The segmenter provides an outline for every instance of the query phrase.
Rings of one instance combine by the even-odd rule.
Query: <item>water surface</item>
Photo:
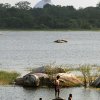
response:
[[[39,100],[39,98],[43,98],[43,100],[51,100],[55,98],[54,93],[54,89],[43,88],[35,89],[26,89],[22,87],[16,87],[9,86],[5,87],[0,87],[0,100]],[[92,89],[76,88],[65,88],[61,89],[61,92],[60,97],[62,97],[67,100],[69,94],[72,93],[73,95],[73,100],[100,100],[100,90]]]
[[[0,31],[0,69],[9,69],[22,70],[28,67],[39,67],[43,65],[52,63],[61,64],[100,64],[100,32],[90,31]],[[64,39],[68,40],[68,43],[65,43],[59,44],[52,42],[58,39]]]
[[[39,67],[43,65],[52,63],[61,64],[87,64],[85,63],[92,64],[100,64],[100,32],[90,31],[0,31],[0,70],[2,69],[6,69],[11,70],[11,69],[15,70],[22,71],[29,67]],[[0,100],[37,100],[41,97],[45,100],[52,100],[54,97],[54,89],[41,88],[37,89],[26,89],[22,87],[4,86],[0,86]],[[67,100],[69,93],[73,93],[73,100],[100,100],[100,90],[93,89],[75,88],[65,88],[61,89],[61,97],[65,98]],[[59,44],[52,42],[58,39],[64,39],[68,40],[68,43]]]

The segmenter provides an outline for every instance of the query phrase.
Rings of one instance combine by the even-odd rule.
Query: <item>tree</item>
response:
[[[17,3],[16,2],[15,6],[12,6],[9,4],[8,3],[4,4],[1,3],[0,6],[0,28],[24,28],[29,29],[27,28],[34,29],[100,29],[100,3],[98,3],[97,7],[88,7],[80,9],[76,9],[72,6],[63,6],[65,7],[50,5],[48,4],[43,7],[45,8],[32,8],[30,7],[30,3],[26,1],[21,1]]]
[[[2,3],[0,3],[0,8],[3,8],[4,4]]]
[[[100,1],[97,5],[98,8],[100,8]]]
[[[7,3],[3,4],[4,3],[0,3],[0,8],[11,8],[11,4]]]
[[[80,67],[80,71],[82,74],[84,79],[83,82],[86,89],[88,82],[90,82],[91,78],[91,77],[90,73],[91,69],[89,65],[83,65]]]
[[[6,8],[11,8],[11,4],[7,3],[5,3],[4,6]]]
[[[21,1],[15,4],[15,6],[16,8],[21,9],[28,10],[32,7],[30,7],[30,3],[27,1]]]

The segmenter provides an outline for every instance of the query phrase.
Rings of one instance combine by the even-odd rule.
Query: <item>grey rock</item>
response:
[[[42,85],[43,86],[49,83],[47,83],[49,80],[49,78],[47,74],[41,73],[33,73],[35,74],[30,73],[28,74],[27,74],[21,78],[17,78],[15,81],[16,86],[17,85],[20,85],[28,87],[37,87]]]
[[[23,85],[23,78],[17,78],[15,81],[15,85]]]
[[[35,87],[39,86],[39,79],[36,75],[32,74],[28,74],[24,76],[23,77],[23,86],[26,86]]]
[[[100,77],[99,77],[90,85],[94,87],[100,88]]]
[[[60,41],[60,39],[58,40],[53,41],[56,43],[67,43],[69,41],[61,39]]]
[[[35,68],[33,69],[31,73],[45,73],[45,71],[46,67],[42,66],[43,67]]]

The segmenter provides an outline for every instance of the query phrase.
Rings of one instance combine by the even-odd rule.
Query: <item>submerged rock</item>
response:
[[[60,41],[60,39],[58,40],[53,41],[56,43],[65,43],[69,41],[61,39]]]

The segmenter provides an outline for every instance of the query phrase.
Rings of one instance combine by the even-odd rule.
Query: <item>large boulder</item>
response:
[[[48,84],[45,82],[49,82],[46,80],[49,80],[48,75],[43,73],[31,73],[27,74],[21,78],[17,78],[15,81],[16,86],[17,85],[20,85],[30,87],[37,87],[38,86]]]
[[[64,87],[70,87],[81,86],[82,84],[82,83],[75,75],[68,73],[58,73],[60,74],[56,74],[60,76],[61,85]]]
[[[100,77],[99,77],[90,85],[94,87],[100,88]]]
[[[37,76],[34,74],[28,74],[24,76],[23,77],[23,86],[28,86],[33,87],[31,86],[35,87],[39,86],[39,80],[38,76]]]
[[[34,73],[34,75],[38,76],[39,80],[39,86],[48,86],[50,82],[49,76],[47,74],[43,73]]]

